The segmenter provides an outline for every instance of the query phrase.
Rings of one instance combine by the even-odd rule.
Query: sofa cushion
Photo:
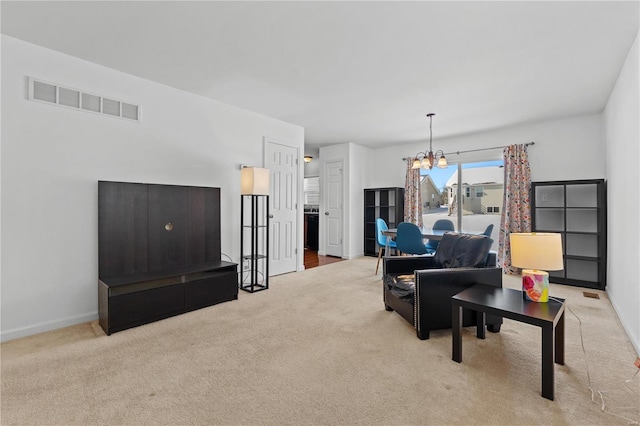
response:
[[[466,234],[450,232],[444,234],[437,248],[434,258],[434,262],[437,268],[481,267],[486,266],[488,254],[492,244],[493,240],[484,235]]]

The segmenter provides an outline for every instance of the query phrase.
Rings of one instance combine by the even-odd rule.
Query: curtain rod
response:
[[[498,149],[502,149],[506,147],[507,146],[496,146],[498,147],[482,148],[462,151],[450,152],[443,154],[446,155],[450,155],[454,154],[458,155],[464,153],[476,152],[481,151]],[[526,146],[534,145],[536,143],[532,141],[524,144]],[[405,161],[409,159],[411,157],[403,157],[402,160]]]

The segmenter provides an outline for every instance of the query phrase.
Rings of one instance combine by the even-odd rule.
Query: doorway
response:
[[[304,254],[304,264],[305,270],[308,269],[333,263],[338,262],[343,260],[342,258],[330,256],[320,255],[315,250],[305,249]]]

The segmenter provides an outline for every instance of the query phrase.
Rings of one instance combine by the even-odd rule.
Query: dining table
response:
[[[447,232],[453,232],[449,230],[435,229],[422,227],[421,230],[422,234],[425,239],[437,240],[441,240],[443,235]],[[391,228],[381,232],[386,238],[385,253],[389,253],[391,239],[397,237],[397,228]]]

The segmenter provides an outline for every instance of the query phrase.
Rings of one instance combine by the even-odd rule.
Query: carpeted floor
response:
[[[552,285],[551,295],[564,298],[582,322],[583,349],[578,319],[566,312],[566,365],[556,367],[554,402],[541,397],[541,329],[506,319],[499,334],[488,333],[485,340],[475,339],[475,328],[466,328],[463,337],[463,363],[451,361],[451,331],[432,331],[430,340],[420,341],[411,326],[395,313],[384,311],[380,277],[373,276],[376,259],[366,257],[271,278],[270,290],[253,294],[241,293],[238,301],[225,303],[108,336],[93,322],[1,344],[1,425],[36,425],[293,424],[379,424],[390,425],[431,424],[565,424],[579,425],[626,424],[640,419],[639,379],[633,366],[636,355],[604,292],[598,292],[600,299],[584,298],[580,288]],[[603,391],[606,412],[602,411],[598,393],[593,403],[588,379],[595,391]],[[518,288],[519,277],[505,277],[505,286]]]

